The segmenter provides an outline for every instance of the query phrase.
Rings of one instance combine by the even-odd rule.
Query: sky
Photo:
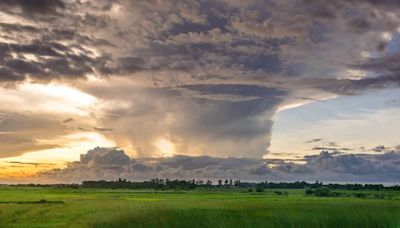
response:
[[[279,180],[396,182],[400,181],[400,87],[400,3],[396,0],[284,0],[190,0],[186,1],[134,0],[0,0],[0,183],[38,182],[43,183],[76,182],[89,179],[115,179],[121,177],[134,180],[153,178],[233,178],[251,180]]]

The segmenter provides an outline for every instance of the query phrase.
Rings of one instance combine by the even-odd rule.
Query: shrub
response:
[[[329,188],[321,187],[323,188],[317,188],[314,192],[315,195],[321,197],[327,197],[331,196],[331,192]]]
[[[42,204],[48,203],[48,201],[44,199],[39,200],[37,203]]]
[[[264,188],[260,186],[257,186],[256,188],[256,192],[264,192]]]
[[[314,190],[310,189],[306,189],[305,192],[306,195],[310,195],[314,194]]]
[[[383,194],[375,194],[374,197],[378,199],[385,199],[385,195]]]
[[[344,195],[342,193],[334,191],[335,192],[331,192],[330,196],[334,197],[338,197]]]
[[[354,196],[358,198],[366,198],[367,196],[367,194],[363,193],[355,193]]]

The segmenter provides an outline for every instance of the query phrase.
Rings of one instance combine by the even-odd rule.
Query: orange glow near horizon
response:
[[[26,153],[20,156],[10,157],[0,159],[0,179],[8,179],[12,180],[13,178],[20,179],[29,178],[34,176],[39,172],[49,170],[56,168],[61,168],[65,167],[67,163],[79,160],[80,155],[97,146],[108,147],[112,147],[116,146],[115,143],[109,140],[102,135],[96,132],[84,132],[67,135],[53,140],[56,142],[65,145],[62,147]]]

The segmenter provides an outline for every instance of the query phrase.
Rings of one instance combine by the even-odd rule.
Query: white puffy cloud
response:
[[[80,160],[83,164],[87,164],[91,166],[106,165],[124,165],[128,163],[129,163],[130,159],[125,153],[124,151],[116,149],[113,149],[103,148],[98,147],[91,150],[90,150],[85,154],[81,155]]]

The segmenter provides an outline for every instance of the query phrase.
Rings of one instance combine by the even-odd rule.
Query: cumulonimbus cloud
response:
[[[354,95],[369,88],[384,88],[387,84],[398,85],[399,80],[395,64],[396,56],[388,57],[385,52],[387,43],[399,27],[399,7],[396,1],[350,1],[336,0],[327,2],[319,0],[263,1],[134,1],[124,0],[106,1],[18,1],[1,1],[1,17],[6,18],[0,25],[0,81],[2,85],[9,86],[28,81],[43,83],[61,81],[77,87],[103,101],[101,106],[93,108],[91,115],[101,124],[102,128],[114,131],[99,131],[136,156],[160,156],[166,150],[156,145],[158,141],[167,141],[173,145],[174,154],[262,157],[268,150],[274,114],[283,105],[302,102],[299,96],[311,100],[331,95]],[[89,79],[101,80],[97,84]]]

